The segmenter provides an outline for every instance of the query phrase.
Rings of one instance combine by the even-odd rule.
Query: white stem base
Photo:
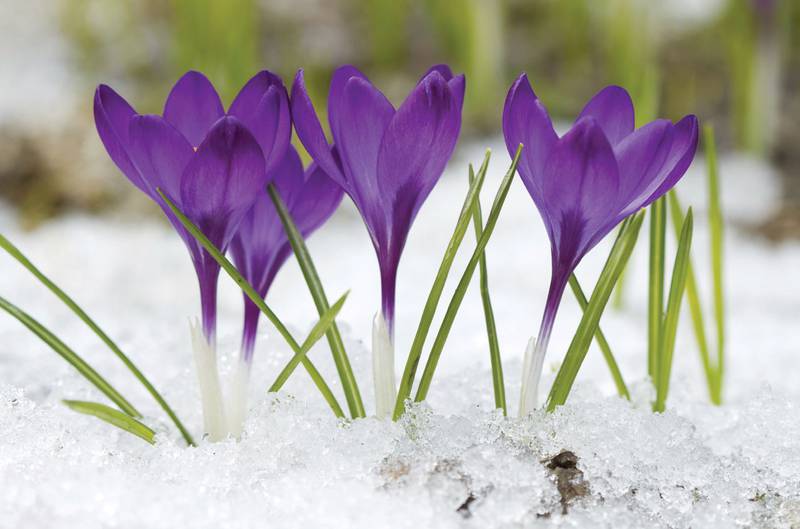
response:
[[[228,431],[234,438],[239,438],[242,434],[247,413],[247,396],[250,372],[250,365],[241,358],[240,358],[230,380],[226,410],[226,414],[228,426]]]
[[[543,368],[545,353],[542,347],[539,347],[535,338],[531,337],[527,345],[525,352],[523,366],[523,374],[520,397],[519,417],[524,417],[531,412],[536,409],[538,402],[538,388]]]
[[[385,418],[390,416],[393,410],[397,393],[394,369],[394,348],[387,324],[380,312],[375,315],[373,323],[372,343],[373,375],[375,392],[376,414],[377,418]]]
[[[190,323],[190,329],[203,411],[204,429],[210,441],[218,441],[224,439],[227,433],[227,427],[225,419],[225,413],[217,366],[215,347],[207,342],[198,320],[194,321]]]

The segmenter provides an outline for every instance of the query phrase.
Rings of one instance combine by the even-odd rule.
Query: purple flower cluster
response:
[[[155,190],[161,188],[222,252],[229,250],[238,269],[263,297],[292,250],[265,187],[272,182],[301,230],[307,236],[330,218],[346,192],[360,212],[377,255],[381,280],[381,309],[390,337],[393,330],[397,269],[414,218],[451,159],[460,130],[466,79],[440,64],[428,70],[397,109],[362,73],[352,66],[341,66],[332,76],[328,100],[329,141],[308,95],[302,69],[296,75],[290,98],[280,77],[264,70],[244,85],[226,112],[212,84],[200,73],[188,72],[174,86],[165,103],[163,115],[140,115],[121,97],[105,84],[96,89],[94,104],[96,127],[109,155],[128,179],[161,207],[189,249],[200,285],[203,328],[208,344],[214,343],[216,320],[216,290],[219,266],[180,224]],[[502,118],[505,140],[512,155],[520,143],[525,144],[518,171],[543,219],[551,241],[552,281],[537,342],[544,349],[569,275],[585,255],[624,218],[653,202],[674,186],[691,164],[697,144],[697,120],[690,115],[675,124],[659,119],[634,131],[633,104],[624,89],[610,86],[596,95],[586,106],[570,130],[559,138],[546,111],[523,74],[510,89]],[[245,299],[242,356],[250,362],[259,314],[256,306]],[[290,142],[292,126],[314,162],[306,171]]]

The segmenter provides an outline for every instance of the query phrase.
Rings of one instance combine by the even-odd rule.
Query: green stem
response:
[[[618,395],[630,401],[630,395],[627,387],[615,358],[599,324],[594,337],[608,366],[611,375],[617,389]],[[582,310],[586,312],[588,301],[574,273],[569,277],[569,284],[574,295]],[[623,270],[618,281],[622,280],[624,269]],[[615,287],[619,289],[619,282]]]
[[[666,211],[662,197],[650,205],[650,241],[649,274],[648,321],[648,374],[654,383],[658,380],[659,350],[661,342],[664,296],[665,254],[665,235]]]
[[[330,307],[325,291],[303,237],[291,216],[289,211],[273,184],[269,184],[268,191],[279,216],[314,302],[319,315],[322,316]],[[338,327],[334,320],[327,332],[327,338],[352,419],[366,416],[357,382],[352,370]]]
[[[505,396],[505,389],[502,364],[495,320],[489,291],[488,276],[488,268],[484,251],[480,257],[479,267],[480,277],[480,290],[485,319],[492,371],[493,389],[496,409],[503,409],[503,414],[507,416],[507,408]],[[481,240],[483,230],[483,222],[480,201],[476,200],[473,209],[473,220],[476,242]],[[475,178],[471,165],[469,171],[469,181],[471,186]]]
[[[475,179],[472,183],[463,204],[456,226],[446,249],[424,307],[406,362],[403,374],[401,378],[393,414],[393,420],[399,419],[405,408],[405,402],[410,396],[417,369],[422,355],[422,350],[433,320],[434,315],[439,302],[454,259],[466,233],[472,213],[473,205],[477,203],[487,170],[491,152],[487,150],[484,160]]]
[[[31,316],[4,298],[0,297],[0,307],[23,324],[72,366],[85,378],[104,394],[124,412],[129,416],[138,418],[142,416],[135,407],[131,404],[106,380],[76,353],[50,331]]]
[[[458,311],[465,295],[475,269],[478,265],[494,229],[514,176],[522,149],[522,144],[519,145],[510,168],[502,180],[496,195],[483,232],[462,276],[444,316],[430,353],[415,396],[415,402],[420,402],[426,398],[441,354]]]
[[[549,393],[546,409],[551,412],[558,406],[563,405],[567,399],[599,324],[600,319],[609,300],[611,293],[635,246],[645,213],[641,212],[625,221],[614,244],[604,267],[600,275],[575,333]]]
[[[715,397],[720,404],[722,400],[721,392],[724,378],[725,358],[725,311],[723,277],[723,238],[724,224],[721,207],[720,192],[714,129],[711,125],[705,125],[704,130],[704,143],[708,166],[708,190],[712,272],[714,312],[717,338],[717,355]]]
[[[0,233],[0,246],[29,271],[84,322],[126,366],[170,418],[189,446],[194,446],[193,438],[172,409],[161,395],[146,377],[117,345],[83,309],[68,295],[39,270],[24,254],[5,237]]]

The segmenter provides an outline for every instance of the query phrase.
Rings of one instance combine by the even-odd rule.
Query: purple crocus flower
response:
[[[159,204],[189,249],[199,279],[204,333],[210,344],[214,342],[216,323],[216,288],[219,266],[181,225],[155,190],[161,188],[221,251],[225,251],[243,217],[267,183],[266,175],[279,163],[287,149],[291,130],[287,93],[280,78],[266,71],[260,72],[243,87],[226,114],[216,90],[202,73],[190,71],[177,81],[166,100],[163,116],[140,115],[110,87],[101,84],[95,92],[94,113],[98,133],[111,158],[132,183]]]
[[[306,89],[302,70],[298,70],[292,90],[291,105],[295,129],[304,146],[319,165],[352,199],[364,220],[378,258],[382,293],[381,317],[376,317],[373,339],[373,368],[375,380],[377,415],[389,414],[394,402],[393,339],[396,279],[399,260],[412,223],[422,204],[440,177],[454,149],[460,129],[465,82],[463,75],[454,76],[448,66],[437,65],[427,72],[398,109],[354,66],[342,66],[333,73],[328,100],[328,119],[335,149],[328,142]]]
[[[226,113],[212,84],[201,73],[190,71],[177,81],[166,100],[163,115],[140,115],[120,96],[108,86],[100,85],[95,92],[94,113],[98,133],[111,158],[128,179],[160,206],[188,248],[198,277],[200,291],[203,337],[193,330],[193,342],[204,412],[205,430],[213,441],[225,436],[225,415],[216,365],[215,345],[216,323],[216,295],[219,266],[183,227],[157,192],[159,188],[192,220],[217,248],[224,252],[232,240],[240,223],[268,182],[268,176],[281,160],[288,146],[291,128],[287,93],[280,78],[266,71],[259,72],[241,90]]]
[[[242,222],[230,248],[235,263],[240,272],[256,290],[261,297],[265,297],[277,273],[291,253],[291,247],[278,214],[268,194],[263,190]],[[274,172],[273,184],[286,205],[301,234],[306,237],[322,225],[334,212],[340,203],[343,195],[341,188],[322,171],[317,164],[313,164],[305,171],[296,150],[290,146],[285,156]],[[247,363],[251,361],[260,312],[257,306],[245,295],[244,300],[244,320],[242,342],[242,357]]]
[[[695,116],[686,116],[675,124],[667,120],[656,120],[634,130],[634,110],[630,96],[622,87],[610,86],[602,90],[589,101],[569,131],[561,137],[557,135],[545,108],[535,95],[525,73],[513,84],[506,99],[503,118],[503,127],[506,144],[512,156],[521,142],[525,145],[518,167],[521,178],[543,218],[551,243],[552,273],[550,287],[535,348],[525,362],[520,414],[530,412],[536,405],[536,386],[552,328],[561,298],[570,276],[582,258],[625,217],[647,206],[670,190],[684,174],[694,158],[698,139],[698,124]]]
[[[338,153],[332,152],[305,87],[303,71],[298,70],[292,90],[292,112],[297,134],[312,157],[351,197],[365,222],[377,254],[381,273],[383,315],[390,328],[393,324],[397,267],[411,225],[422,204],[441,175],[453,151],[460,130],[464,85],[464,75],[454,76],[446,65],[432,67],[397,110],[367,78],[353,66],[342,66],[335,71],[331,83],[328,104],[328,114],[331,133]]]

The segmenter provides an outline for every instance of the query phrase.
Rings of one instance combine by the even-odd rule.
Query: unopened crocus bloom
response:
[[[265,188],[259,194],[257,200],[243,220],[230,246],[231,254],[238,269],[245,279],[252,285],[262,298],[266,297],[276,275],[292,251],[280,218]],[[281,162],[273,172],[272,183],[286,206],[298,229],[305,238],[318,228],[333,214],[340,203],[343,195],[342,189],[321,170],[317,164],[312,164],[305,172],[297,151],[290,146]],[[248,297],[244,295],[244,317],[240,363],[236,373],[231,396],[228,422],[232,433],[240,433],[244,413],[245,395],[260,314],[260,310]]]
[[[228,247],[240,223],[268,182],[267,176],[283,157],[289,143],[290,125],[287,93],[280,79],[267,71],[257,74],[243,87],[226,113],[212,84],[201,73],[190,71],[177,81],[166,100],[163,115],[140,115],[110,87],[101,84],[95,92],[94,105],[95,123],[101,139],[113,161],[131,182],[160,206],[188,248],[198,277],[200,292],[203,336],[194,335],[193,339],[203,402],[206,432],[213,438],[221,437],[224,427],[224,414],[214,354],[216,327],[216,292],[219,266],[183,227],[156,191],[161,188],[222,252]]]
[[[524,364],[520,414],[524,415],[535,408],[538,382],[551,331],[562,296],[570,276],[582,258],[624,218],[647,206],[670,190],[686,172],[695,155],[698,138],[697,119],[690,114],[674,124],[667,120],[656,120],[634,130],[634,110],[630,96],[623,88],[612,86],[603,89],[588,102],[569,131],[559,138],[545,108],[535,95],[524,73],[512,86],[505,102],[503,127],[506,144],[512,157],[521,142],[525,145],[518,167],[520,176],[542,217],[551,243],[552,276],[543,317],[534,347],[529,345]]]
[[[397,110],[361,72],[351,66],[343,66],[336,70],[331,81],[328,103],[328,118],[335,150],[331,150],[306,89],[302,70],[298,71],[292,90],[291,105],[295,129],[304,146],[319,165],[352,199],[364,220],[376,252],[380,268],[382,299],[381,312],[376,316],[373,334],[373,368],[376,390],[376,413],[381,417],[389,414],[394,404],[393,337],[396,279],[399,260],[412,223],[422,204],[440,177],[454,149],[460,129],[465,76],[454,76],[446,65],[432,67]]]

